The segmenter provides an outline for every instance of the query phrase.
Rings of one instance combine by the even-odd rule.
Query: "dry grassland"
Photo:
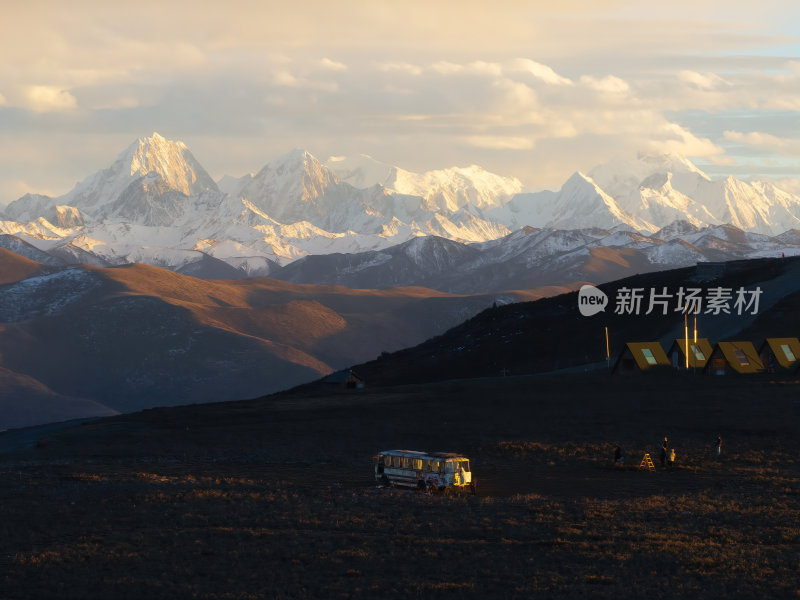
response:
[[[618,380],[578,376],[572,379],[528,378],[458,382],[344,394],[284,395],[254,402],[151,411],[82,426],[47,438],[35,452],[0,459],[0,598],[214,598],[788,598],[800,597],[800,460],[798,384],[760,381]],[[433,496],[374,486],[369,463],[374,451],[390,447],[462,450],[472,457],[480,495],[467,497]],[[661,469],[657,448],[667,434],[679,453],[674,470]],[[657,472],[636,469],[644,451],[653,453]],[[610,459],[617,443],[624,449],[627,466],[614,467]],[[714,457],[713,443],[719,433],[724,441],[722,458]]]

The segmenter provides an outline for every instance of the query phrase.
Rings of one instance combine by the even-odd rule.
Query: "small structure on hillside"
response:
[[[800,340],[796,337],[792,338],[767,338],[760,347],[758,353],[765,370],[769,373],[782,372],[794,372],[800,364]]]
[[[618,357],[612,369],[612,373],[621,374],[628,374],[637,372],[658,371],[663,370],[671,365],[659,342],[628,342],[623,350]]]
[[[707,338],[698,338],[696,343],[693,338],[689,338],[688,343],[688,364],[690,369],[704,369],[711,354],[713,349]],[[671,364],[674,369],[686,369],[687,360],[686,343],[686,338],[680,338],[675,340],[667,353]]]
[[[717,343],[713,350],[705,368],[705,373],[713,375],[724,375],[732,373],[743,374],[749,374],[760,373],[764,371],[764,367],[752,342],[746,341],[729,341]]]
[[[335,372],[322,379],[322,383],[349,389],[361,389],[365,387],[365,380],[350,369],[347,369]]]

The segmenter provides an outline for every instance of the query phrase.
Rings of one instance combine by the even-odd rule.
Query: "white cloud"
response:
[[[722,163],[730,162],[720,143],[781,155],[796,155],[796,141],[740,132],[755,128],[751,116],[794,121],[793,115],[770,116],[771,111],[800,111],[800,60],[791,59],[800,40],[786,25],[797,18],[798,5],[787,0],[764,0],[761,12],[728,4],[723,18],[720,3],[684,0],[658,5],[641,1],[538,0],[502,2],[489,11],[481,2],[409,0],[401,12],[388,1],[286,4],[271,0],[230,5],[179,0],[162,6],[153,0],[136,3],[45,2],[10,5],[0,26],[0,81],[15,82],[16,87],[4,87],[0,105],[27,108],[37,113],[0,130],[12,147],[35,133],[49,136],[55,128],[73,146],[93,135],[98,145],[113,135],[130,140],[156,129],[188,141],[204,139],[210,171],[235,162],[231,153],[239,153],[246,168],[261,168],[257,162],[299,145],[328,154],[367,152],[397,165],[430,157],[444,165],[478,162],[502,172],[507,168],[531,186],[555,185],[582,160],[586,169],[620,151],[672,150]],[[72,182],[92,171],[96,164],[68,175]],[[141,15],[150,10],[159,16],[142,27]],[[689,113],[714,115],[713,119],[687,118]],[[796,138],[772,123],[771,131]]]
[[[480,148],[507,150],[525,150],[532,149],[535,145],[533,140],[524,137],[516,136],[482,135],[464,136],[462,140],[469,145]]]
[[[389,63],[378,63],[377,68],[378,66],[379,71],[390,73],[398,72],[414,76],[419,76],[423,71],[422,67],[408,63],[398,62],[391,62]]]
[[[448,75],[465,72],[466,68],[464,65],[454,63],[446,61],[438,61],[431,65],[432,69],[440,74],[444,75]]]
[[[724,139],[733,142],[764,152],[785,156],[800,156],[800,140],[794,139],[783,138],[770,134],[759,132],[752,132],[746,133],[728,130],[723,133]]]
[[[659,151],[677,153],[685,156],[702,157],[718,165],[731,165],[736,163],[731,157],[726,156],[723,148],[715,144],[711,140],[697,136],[687,129],[673,123],[665,123],[657,135],[658,139],[653,140],[650,145]]]
[[[581,84],[597,91],[612,94],[623,94],[630,91],[630,87],[626,81],[618,77],[611,75],[601,78],[597,78],[589,76],[583,76],[579,79]]]
[[[553,85],[572,85],[573,82],[570,79],[563,77],[554,71],[551,67],[527,58],[518,58],[510,63],[510,71],[524,72],[529,74],[545,83]]]
[[[332,71],[345,71],[349,68],[345,64],[337,61],[332,60],[326,57],[320,60],[320,64],[322,67],[324,69]]]
[[[25,87],[23,94],[25,107],[35,112],[55,112],[68,111],[77,108],[77,100],[68,90],[61,89],[57,86],[34,85]]]
[[[691,70],[681,70],[677,75],[678,79],[683,82],[690,84],[701,90],[713,90],[724,86],[729,85],[727,81],[721,77],[713,73],[702,74]]]

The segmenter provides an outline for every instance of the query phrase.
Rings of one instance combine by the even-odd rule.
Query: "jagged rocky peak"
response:
[[[52,205],[53,201],[51,197],[45,195],[32,193],[27,193],[9,204],[4,211],[5,216],[14,220],[27,222],[32,221],[46,213]]]
[[[681,236],[693,234],[701,231],[698,227],[687,220],[677,220],[662,228],[651,236],[651,237],[662,240],[670,240]]]
[[[164,180],[171,189],[178,191],[188,196],[200,193],[207,190],[218,191],[217,185],[191,153],[183,142],[169,140],[155,132],[151,137],[137,139],[120,157],[121,161],[129,166],[129,176],[143,176],[151,173],[155,173]]]
[[[315,156],[303,149],[294,149],[286,154],[268,163],[254,178],[269,176],[279,178],[298,178],[302,176],[308,178],[338,181],[332,170],[322,164]]]
[[[339,181],[334,173],[307,151],[302,149],[296,149],[266,164],[240,192],[241,196],[253,202],[262,209],[277,210],[282,216],[289,209],[292,202],[312,203],[323,195],[329,187],[337,185]]]
[[[51,222],[61,228],[69,228],[84,226],[84,219],[77,207],[62,205],[56,205],[52,215],[55,218]]]
[[[635,192],[641,184],[654,189],[658,189],[668,181],[673,181],[676,174],[681,181],[687,178],[710,181],[710,178],[685,157],[676,153],[668,153],[654,154],[638,153],[635,157],[625,156],[615,158],[590,170],[588,174],[605,192],[616,198],[624,198]]]

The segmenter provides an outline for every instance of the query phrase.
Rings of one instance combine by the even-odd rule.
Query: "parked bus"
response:
[[[406,450],[385,450],[376,455],[374,461],[375,480],[386,485],[394,485],[414,488],[425,491],[469,491],[475,494],[475,481],[472,476],[468,459],[462,455],[449,452],[426,452]]]

